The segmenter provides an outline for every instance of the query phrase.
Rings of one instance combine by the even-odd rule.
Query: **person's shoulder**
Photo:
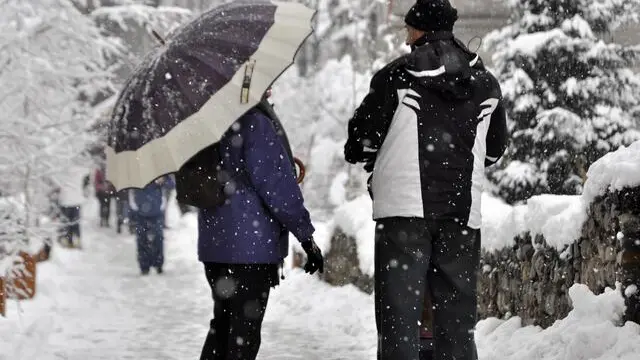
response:
[[[387,64],[376,72],[376,76],[383,75],[390,75],[401,70],[403,70],[407,63],[410,54],[405,54],[398,57]]]
[[[271,122],[268,116],[258,109],[255,108],[250,110],[231,126],[231,128],[234,132],[242,134],[242,135],[251,137],[258,136],[263,137],[275,131]]]
[[[372,84],[380,84],[380,82],[386,82],[384,83],[392,82],[398,79],[404,73],[408,59],[409,54],[405,54],[397,58],[390,62],[380,69],[373,75],[372,80]]]

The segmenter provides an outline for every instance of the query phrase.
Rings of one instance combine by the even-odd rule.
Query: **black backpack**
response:
[[[182,204],[204,209],[217,207],[225,203],[226,197],[224,193],[224,182],[220,179],[221,159],[218,142],[202,150],[186,162],[175,174],[177,201]]]
[[[225,184],[231,179],[229,175],[222,170],[222,159],[220,151],[219,143],[214,143],[201,151],[187,161],[175,174],[177,198],[179,203],[196,207],[202,209],[212,209],[224,204],[227,198],[225,191]],[[255,107],[266,115],[271,121],[277,133],[282,140],[290,161],[294,164],[292,152],[289,143],[288,139],[280,122],[271,105],[265,99]]]

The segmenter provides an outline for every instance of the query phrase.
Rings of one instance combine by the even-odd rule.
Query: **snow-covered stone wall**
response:
[[[636,187],[608,193],[595,199],[589,206],[579,239],[559,250],[555,246],[549,245],[542,234],[531,235],[531,233],[516,236],[514,245],[497,250],[484,250],[478,275],[479,297],[479,314],[482,318],[520,316],[525,323],[546,327],[552,325],[554,321],[565,317],[572,308],[567,290],[575,283],[586,284],[595,294],[602,293],[606,287],[615,287],[616,282],[621,281],[626,292],[628,305],[637,304],[634,288],[640,279],[637,273],[626,279],[623,272],[623,243],[640,231],[637,227],[640,222],[640,188]],[[638,311],[630,308],[627,318],[638,321]],[[567,218],[567,228],[572,225]]]
[[[571,309],[569,290],[574,283],[586,284],[595,294],[604,292],[605,288],[616,288],[616,282],[620,282],[627,304],[626,318],[640,323],[640,295],[637,290],[640,285],[640,141],[604,156],[590,167],[582,195],[574,196],[541,195],[529,199],[525,205],[511,206],[487,194],[483,196],[482,258],[478,273],[479,285],[479,314],[482,318],[491,317],[506,318],[519,315],[524,323],[548,327],[556,320],[565,317]],[[366,194],[339,207],[332,220],[318,227],[317,241],[325,253],[326,261],[324,280],[334,285],[353,284],[367,293],[373,292],[373,255],[375,223],[371,219],[371,203]],[[301,253],[301,248],[293,251]]]

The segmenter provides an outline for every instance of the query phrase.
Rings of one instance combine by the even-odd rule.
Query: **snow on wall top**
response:
[[[511,206],[485,193],[482,200],[483,225],[482,230],[482,245],[485,250],[492,251],[513,245],[515,235],[528,231],[534,234],[543,234],[548,245],[560,250],[577,240],[580,236],[583,224],[587,217],[587,210],[590,203],[597,197],[603,195],[608,191],[616,191],[628,187],[640,186],[640,141],[636,141],[627,147],[621,147],[616,151],[607,154],[592,164],[587,173],[587,178],[582,195],[572,196],[546,195],[535,196],[529,199],[525,205]]]
[[[514,245],[514,238],[518,235],[526,232],[543,235],[548,245],[560,251],[580,237],[582,227],[587,218],[587,210],[589,205],[597,196],[605,194],[607,190],[620,190],[626,187],[640,186],[640,140],[627,147],[623,147],[601,158],[590,167],[583,194],[574,196],[558,195],[541,195],[532,197],[523,205],[512,206],[487,193],[482,194],[482,209],[483,223],[481,231],[482,237],[482,248],[486,251],[494,251]],[[367,195],[363,195],[354,200],[346,203],[336,210],[333,225],[339,227],[348,235],[356,239],[361,271],[366,274],[373,275],[373,260],[375,223],[371,217],[371,201]],[[326,241],[323,250],[327,250],[333,231],[325,232]]]
[[[514,237],[526,232],[543,235],[548,245],[561,250],[568,244],[572,243],[579,238],[582,225],[586,219],[586,206],[581,196],[540,195],[530,198],[525,205],[512,206],[505,203],[501,200],[485,193],[482,199],[482,212],[483,216],[482,235],[482,248],[487,251],[495,251],[514,245]]]
[[[640,185],[640,141],[636,141],[627,147],[622,147],[615,151],[607,154],[592,164],[587,173],[587,180],[584,187],[583,194],[584,199],[589,202],[593,201],[597,196],[602,195],[608,190],[614,191],[622,189],[626,187],[634,187]]]

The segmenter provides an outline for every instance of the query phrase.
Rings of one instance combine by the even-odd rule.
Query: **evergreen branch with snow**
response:
[[[640,138],[637,128],[640,120],[634,111],[640,104],[640,77],[632,70],[640,65],[640,47],[607,42],[608,35],[621,25],[639,21],[640,0],[511,0],[512,20],[508,26],[490,33],[486,39],[487,49],[493,50],[496,75],[501,82],[510,120],[512,143],[498,167],[489,173],[490,179],[497,184],[497,193],[510,203],[521,201],[541,193],[564,194],[580,194],[584,182],[586,170],[591,163],[608,152],[629,144]]]

